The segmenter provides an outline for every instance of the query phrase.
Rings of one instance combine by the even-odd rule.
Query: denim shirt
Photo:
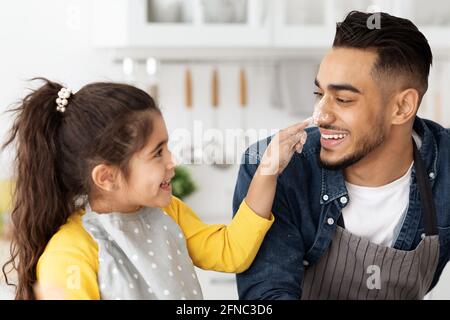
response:
[[[335,232],[337,222],[342,210],[350,200],[345,184],[343,171],[330,170],[320,167],[317,160],[320,152],[320,133],[318,128],[307,128],[308,138],[301,154],[295,153],[287,167],[279,176],[272,211],[275,216],[275,221],[265,238],[251,267],[245,272],[237,275],[237,285],[240,299],[300,299],[302,291],[301,285],[305,266],[312,265],[325,253]],[[422,138],[420,153],[429,177],[436,208],[440,245],[440,254],[438,266],[430,290],[434,287],[450,257],[450,129],[446,129],[434,122],[416,117],[413,130]],[[424,226],[415,168],[412,168],[408,209],[393,248],[409,251],[416,248],[424,231]],[[265,149],[270,141],[270,137],[249,147],[244,154],[239,171],[233,199],[233,210],[235,214],[246,193]]]

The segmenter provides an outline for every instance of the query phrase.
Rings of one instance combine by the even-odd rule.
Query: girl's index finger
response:
[[[298,133],[298,132],[303,130],[308,126],[309,126],[312,120],[312,117],[311,117],[299,123],[293,125],[289,127],[285,130],[288,135],[292,135]]]

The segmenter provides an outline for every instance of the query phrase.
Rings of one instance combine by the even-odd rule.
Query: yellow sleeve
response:
[[[43,297],[83,300],[88,299],[92,299],[99,300],[100,296],[97,279],[98,267],[98,247],[96,243],[84,229],[81,223],[80,215],[70,218],[51,239],[43,253],[39,259],[36,270],[37,281],[39,286],[40,291],[44,293]]]
[[[8,212],[11,210],[11,202],[13,186],[12,182],[8,180],[0,180],[0,214]]]
[[[239,273],[244,271],[249,268],[257,253],[266,233],[272,225],[274,218],[272,213],[269,220],[261,217],[251,210],[245,202],[245,200],[241,203],[240,207],[230,225],[216,224],[209,225],[202,222],[190,207],[177,198],[173,197],[171,203],[163,209],[167,213],[177,222],[181,228],[187,241],[187,247],[191,258],[196,266],[203,269],[225,272]]]

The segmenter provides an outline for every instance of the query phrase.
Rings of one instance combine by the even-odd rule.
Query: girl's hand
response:
[[[269,145],[265,151],[262,158],[258,169],[261,175],[278,175],[285,169],[292,157],[295,151],[300,153],[306,141],[307,135],[304,129],[311,123],[311,117],[302,122],[291,126],[278,132],[272,139]]]
[[[295,151],[301,152],[303,146],[306,141],[306,133],[304,130],[311,122],[311,118],[308,119],[298,124],[289,127],[278,132],[273,138],[263,155],[259,166],[254,175],[251,182],[245,199],[248,205],[255,213],[264,218],[269,219],[271,214],[271,210],[275,195],[278,176],[286,167],[293,155]]]

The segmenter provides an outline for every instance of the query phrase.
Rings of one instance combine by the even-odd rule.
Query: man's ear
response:
[[[112,166],[104,164],[99,164],[93,168],[91,175],[93,181],[95,186],[101,190],[109,192],[116,190],[117,186],[117,169]]]
[[[409,88],[399,93],[395,98],[395,103],[392,116],[392,124],[399,125],[403,124],[409,121],[414,118],[417,112],[419,100],[419,94],[417,90],[412,88]]]

